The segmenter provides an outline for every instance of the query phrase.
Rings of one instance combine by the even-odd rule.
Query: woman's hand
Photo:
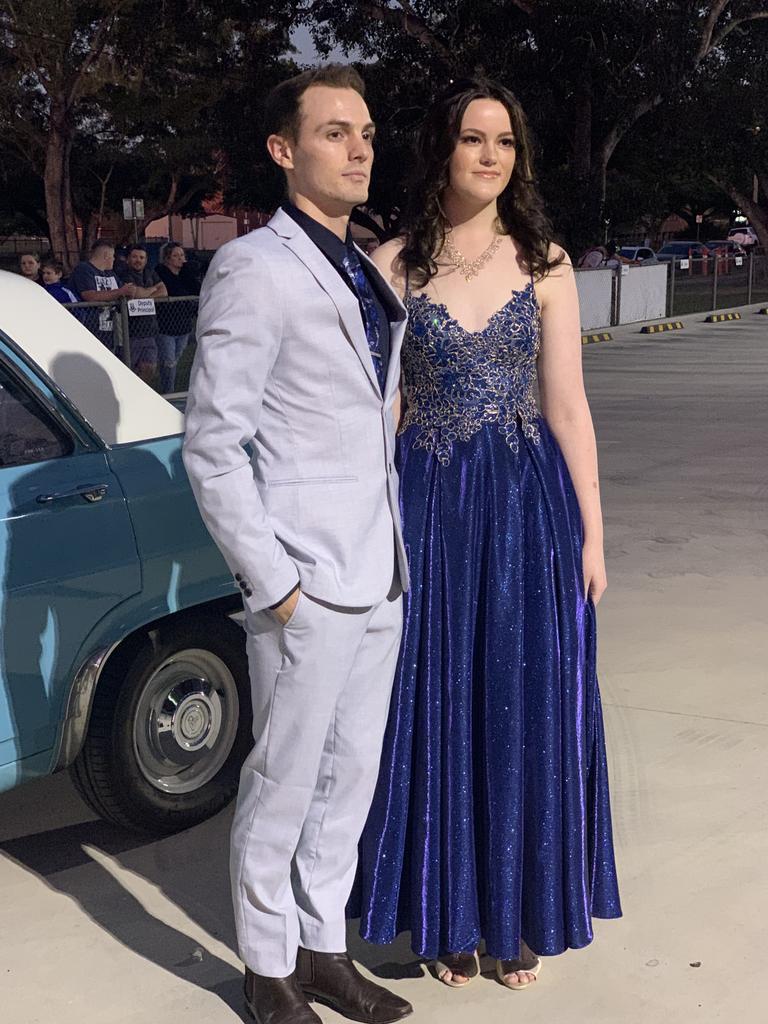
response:
[[[603,548],[602,544],[595,544],[588,541],[583,545],[582,560],[585,598],[591,598],[595,606],[598,604],[607,586],[607,581]]]

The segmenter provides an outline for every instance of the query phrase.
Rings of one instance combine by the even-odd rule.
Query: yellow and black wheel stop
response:
[[[662,323],[646,325],[641,328],[641,333],[649,334],[682,329],[684,328],[684,324],[680,321],[671,321]]]
[[[718,323],[722,322],[740,320],[742,315],[738,312],[727,312],[729,313],[711,314],[705,318],[705,323]]]

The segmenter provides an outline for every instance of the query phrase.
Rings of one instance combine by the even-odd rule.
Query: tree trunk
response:
[[[757,234],[759,245],[768,251],[768,207],[755,202],[751,197],[737,187],[718,180],[712,176],[711,180],[728,195],[747,216],[751,225]]]
[[[50,128],[45,157],[44,182],[47,215],[53,252],[64,264],[67,270],[78,257],[79,248],[71,192],[70,169],[71,135],[68,124],[68,115],[63,100],[57,99],[51,104]]]

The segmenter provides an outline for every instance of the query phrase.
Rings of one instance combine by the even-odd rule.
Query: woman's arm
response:
[[[584,388],[581,360],[581,335],[579,310],[574,271],[566,255],[564,262],[551,271],[536,287],[542,314],[542,337],[538,368],[542,412],[561,448],[576,491],[584,527],[583,563],[585,591],[597,604],[607,585],[603,550],[603,528],[599,486],[596,444],[592,420]],[[553,245],[550,255],[557,256],[563,251]]]

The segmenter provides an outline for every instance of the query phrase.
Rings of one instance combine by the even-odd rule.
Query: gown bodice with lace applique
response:
[[[513,451],[518,451],[519,431],[535,444],[539,442],[538,411],[535,394],[536,364],[540,342],[541,319],[533,283],[529,283],[524,289],[514,291],[506,304],[494,313],[481,331],[471,332],[450,316],[446,307],[429,299],[425,294],[408,294],[405,299],[410,318],[401,356],[407,403],[400,432],[414,426],[420,430],[413,446],[432,451],[443,466],[450,462],[455,441],[467,441],[486,425],[496,425]]]

